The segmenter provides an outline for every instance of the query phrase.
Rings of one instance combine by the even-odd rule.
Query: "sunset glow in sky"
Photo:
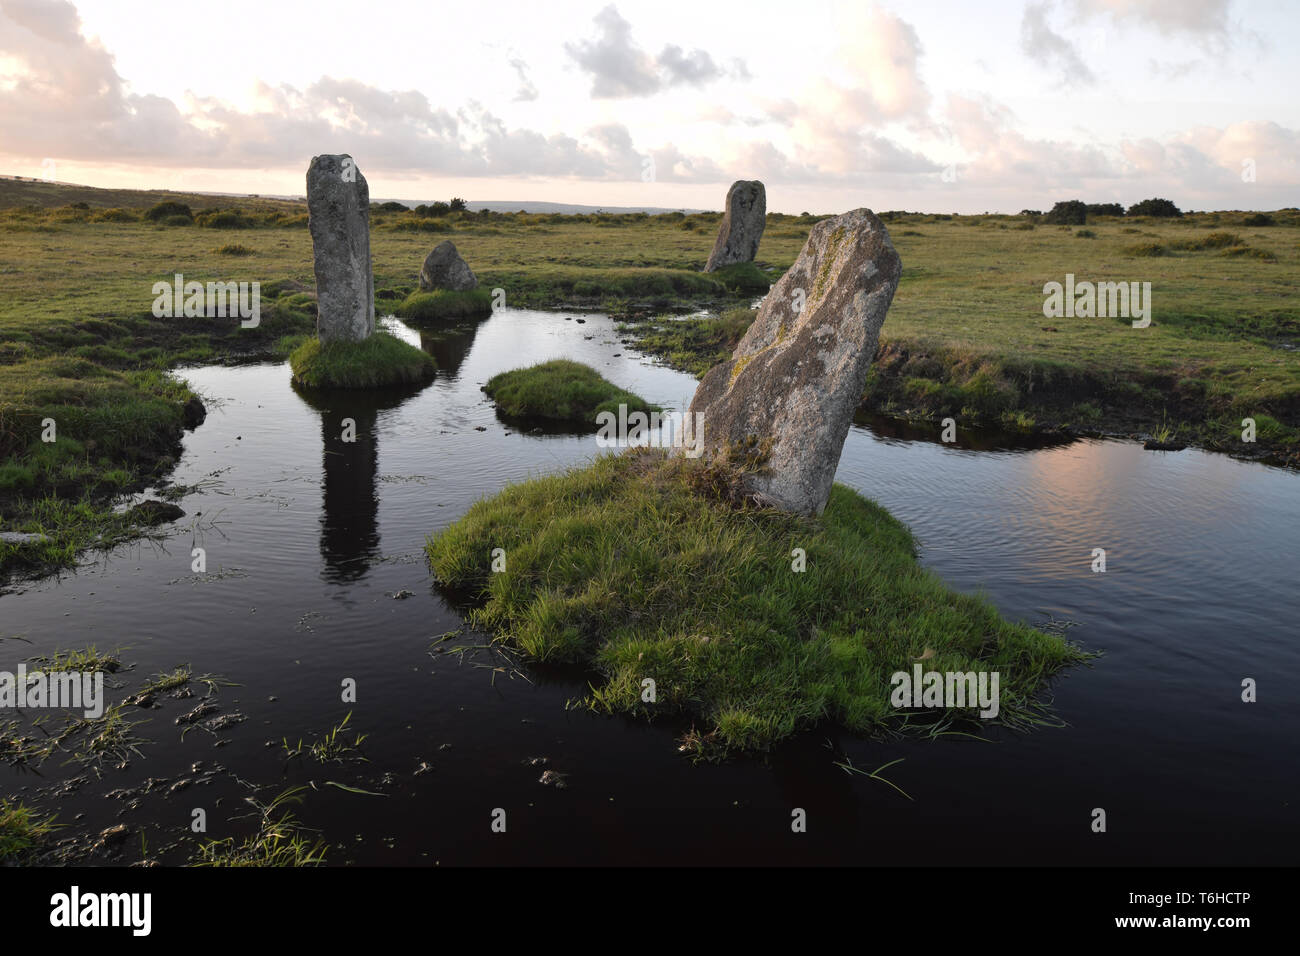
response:
[[[375,198],[549,201],[601,205],[720,208],[730,181],[762,178],[773,212],[833,212],[860,206],[940,212],[1019,211],[1066,199],[1124,203],[1161,195],[1185,209],[1272,209],[1300,204],[1300,12],[1292,3],[1219,0],[1053,0],[996,3],[682,3],[665,0],[576,3],[477,2],[472,4],[317,2],[308,5],[246,0],[0,0],[0,172],[94,185],[300,195],[311,155],[345,151],[356,157]]]

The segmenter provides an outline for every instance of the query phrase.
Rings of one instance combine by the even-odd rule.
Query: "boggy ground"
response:
[[[1273,227],[1246,227],[1246,213],[1197,214],[1174,220],[1104,218],[1083,228],[1043,225],[1025,217],[944,217],[885,214],[904,269],[863,394],[863,410],[936,422],[951,416],[959,427],[993,424],[1020,430],[1131,435],[1200,446],[1283,464],[1300,465],[1300,314],[1293,299],[1300,265],[1300,213],[1275,213]],[[750,309],[733,309],[714,316],[687,319],[639,318],[625,326],[641,347],[698,376],[729,355],[754,316]],[[1151,282],[1152,318],[1148,328],[1133,328],[1130,317],[1045,318],[1043,284],[1064,283],[1067,272],[1080,281]],[[1255,420],[1255,442],[1242,441],[1245,418]]]
[[[1149,435],[1294,465],[1300,458],[1300,322],[1294,306],[1300,212],[1284,209],[1260,227],[1244,212],[1197,214],[1174,220],[1103,217],[1082,227],[1044,225],[1037,217],[883,214],[905,267],[863,398],[865,408],[892,415],[967,425],[991,422],[1020,429]],[[43,544],[0,543],[0,574],[68,567],[82,548],[132,532],[107,507],[113,496],[167,474],[192,395],[163,373],[181,363],[288,356],[315,328],[311,247],[303,203],[93,189],[0,180],[0,501],[3,530],[47,533]],[[417,289],[419,266],[432,244],[451,236],[486,290],[501,288],[507,306],[597,307],[628,317],[642,346],[697,374],[729,353],[751,319],[744,305],[793,262],[817,217],[769,215],[756,265],[724,278],[701,273],[721,215],[417,213],[384,205],[371,208],[377,308],[395,308]],[[261,281],[263,302],[261,325],[247,330],[234,320],[154,319],[152,285],[177,273],[204,281]],[[1127,318],[1045,318],[1042,286],[1071,272],[1080,281],[1151,282],[1152,325],[1135,330]],[[650,317],[704,307],[719,317],[668,321]],[[184,204],[188,213],[148,214],[159,201]],[[60,424],[56,443],[39,441],[46,417]],[[1256,442],[1242,442],[1243,418],[1255,420]]]

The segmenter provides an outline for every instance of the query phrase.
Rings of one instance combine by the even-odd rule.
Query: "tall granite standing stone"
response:
[[[859,404],[880,331],[901,274],[901,262],[881,221],[870,210],[858,209],[816,224],[796,262],[771,290],[731,359],[709,370],[697,388],[689,412],[701,414],[703,450],[710,455],[744,446],[761,453],[762,468],[745,473],[745,491],[760,501],[799,515],[819,515],[826,505],[849,426]]]
[[[765,189],[761,181],[738,181],[732,184],[727,195],[725,212],[716,241],[705,268],[704,272],[712,272],[724,266],[754,260],[765,225],[766,208]]]
[[[307,197],[318,299],[317,333],[321,342],[340,341],[359,342],[369,337],[375,329],[374,293],[369,238],[369,185],[349,155],[324,154],[313,157],[307,175]]]
[[[427,256],[421,268],[419,284],[420,289],[425,291],[443,289],[459,291],[467,291],[475,289],[478,285],[477,278],[450,240],[443,240]]]

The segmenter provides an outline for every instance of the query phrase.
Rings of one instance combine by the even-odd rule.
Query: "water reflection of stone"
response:
[[[438,365],[439,375],[448,378],[454,378],[470,352],[476,335],[482,322],[471,320],[436,329],[424,328],[418,329],[420,337],[420,347],[435,358]]]
[[[324,565],[322,573],[327,579],[340,582],[353,582],[363,577],[380,554],[378,477],[380,414],[403,403],[419,390],[334,392],[326,396],[299,391],[299,396],[320,413],[322,444],[322,498],[320,549]]]

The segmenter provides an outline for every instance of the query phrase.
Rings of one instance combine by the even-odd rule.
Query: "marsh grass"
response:
[[[593,430],[597,427],[596,415],[607,411],[618,415],[619,404],[626,405],[629,413],[659,411],[659,407],[611,383],[589,366],[566,359],[557,359],[525,368],[502,372],[492,377],[482,388],[506,417],[522,419],[546,419],[589,425]]]
[[[115,673],[122,669],[121,648],[110,652],[102,652],[93,644],[85,648],[70,650],[56,650],[52,655],[30,658],[31,663],[38,665],[41,670],[53,672],[69,672],[73,671]]]
[[[6,797],[0,797],[0,865],[21,863],[28,859],[58,827],[53,816],[44,816],[20,802],[12,801]]]
[[[342,722],[324,735],[305,747],[301,737],[295,746],[290,746],[286,737],[281,741],[287,759],[295,759],[306,754],[321,763],[342,763],[352,761],[366,761],[367,759],[361,752],[361,747],[368,735],[358,733],[350,743],[346,734],[351,716],[350,711]]]
[[[700,377],[712,366],[728,359],[751,324],[756,313],[750,308],[738,307],[727,310],[720,315],[703,318],[669,320],[652,318],[619,323],[618,331],[635,335],[640,348],[665,358],[671,366]]]
[[[1059,637],[1001,619],[985,599],[954,593],[918,564],[911,534],[880,507],[838,484],[822,517],[811,520],[701,496],[703,463],[644,449],[598,459],[589,467],[513,485],[472,507],[465,517],[430,540],[425,550],[437,582],[477,598],[468,620],[537,660],[580,664],[602,675],[591,687],[590,704],[605,711],[640,716],[686,714],[705,725],[687,749],[697,757],[762,747],[826,720],[867,735],[905,726],[905,716],[891,707],[889,677],[932,647],[932,670],[1001,672],[1002,724],[1022,728],[1046,709],[1035,699],[1047,677],[1086,655]],[[793,548],[804,548],[809,570],[798,574],[790,567]],[[509,569],[492,574],[491,551],[505,548]],[[655,680],[657,703],[642,702],[645,678]]]
[[[312,831],[302,826],[286,808],[289,804],[302,803],[302,787],[285,791],[267,804],[262,804],[254,798],[246,798],[257,810],[257,829],[240,842],[233,837],[201,842],[191,862],[196,867],[302,867],[323,865],[327,848],[322,840],[312,838]]]
[[[387,332],[377,331],[360,343],[338,342],[322,343],[316,338],[309,338],[296,348],[289,358],[294,383],[303,387],[317,389],[337,388],[346,389],[370,388],[416,384],[432,379],[436,371],[436,363],[431,355]]]

